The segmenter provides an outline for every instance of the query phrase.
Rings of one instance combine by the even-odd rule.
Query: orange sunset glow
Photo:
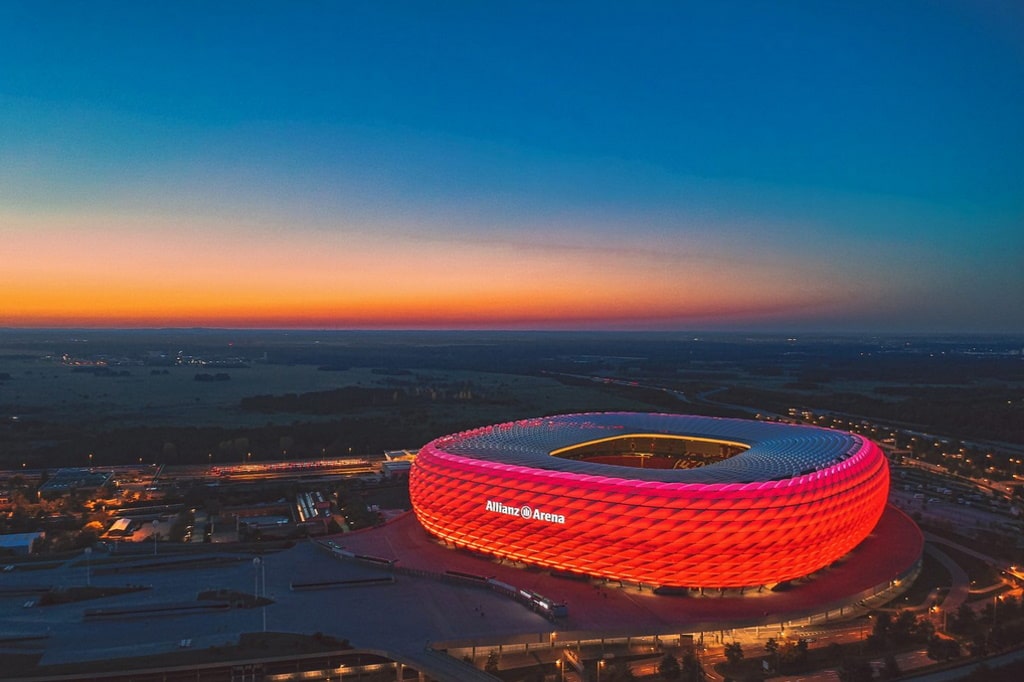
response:
[[[523,235],[523,247],[510,240],[465,242],[456,249],[444,241],[402,241],[398,236],[379,231],[356,231],[342,236],[303,231],[249,238],[242,230],[131,226],[107,227],[91,221],[72,221],[64,227],[17,232],[0,258],[0,289],[5,293],[0,325],[77,326],[433,327],[570,326],[575,324],[662,323],[666,321],[767,317],[822,305],[822,292],[780,279],[772,269],[748,267],[734,277],[720,259],[710,255],[705,260],[664,245],[659,253],[601,248],[566,247],[554,239],[540,245]]]

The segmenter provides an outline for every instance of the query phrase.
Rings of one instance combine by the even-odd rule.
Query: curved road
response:
[[[969,577],[965,570],[950,557],[939,549],[933,544],[925,542],[925,551],[942,564],[950,574],[951,584],[949,592],[942,603],[942,608],[948,613],[954,613],[967,600],[969,592]]]

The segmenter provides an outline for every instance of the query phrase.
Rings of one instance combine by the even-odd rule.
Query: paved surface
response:
[[[108,555],[94,551],[87,566],[82,556],[39,570],[0,571],[0,635],[40,636],[32,646],[43,651],[43,665],[175,651],[182,639],[191,639],[193,648],[228,644],[244,632],[267,631],[322,633],[349,640],[358,647],[390,651],[428,663],[439,655],[426,652],[431,641],[550,642],[551,632],[654,634],[718,629],[726,620],[749,619],[774,623],[861,590],[877,582],[879,574],[912,563],[916,530],[900,512],[888,513],[864,549],[816,579],[788,592],[699,597],[655,596],[647,590],[556,578],[542,571],[499,563],[444,547],[428,537],[410,514],[382,528],[335,537],[335,541],[363,553],[400,560],[404,566],[439,572],[450,569],[497,578],[569,603],[570,618],[556,625],[511,600],[486,589],[445,583],[432,578],[397,574],[393,584],[293,592],[292,582],[331,581],[393,576],[382,569],[349,560],[338,560],[309,541],[262,557],[263,565],[253,566],[254,555],[227,550],[207,553],[210,563],[182,562],[180,555],[138,553],[125,563],[107,563]],[[264,594],[275,602],[266,607],[183,615],[147,615],[97,621],[85,620],[86,609],[145,606],[160,603],[193,602],[200,591],[221,589]],[[24,608],[29,598],[17,591],[32,586],[68,587],[87,583],[117,587],[131,584],[151,586],[146,591],[56,606]]]
[[[395,583],[381,586],[292,592],[291,581],[315,581],[380,577],[388,574],[359,564],[337,561],[307,542],[265,557],[267,596],[276,601],[265,609],[267,631],[322,633],[350,640],[354,645],[420,655],[431,637],[455,638],[546,630],[550,623],[518,604],[489,591],[461,588],[422,578],[399,576]],[[195,600],[198,592],[210,589],[229,589],[252,594],[257,589],[263,592],[263,578],[246,555],[237,563],[206,568],[170,568],[170,564],[116,573],[101,573],[96,570],[100,557],[93,553],[91,581],[93,585],[149,584],[152,590],[57,606],[24,608],[25,596],[0,596],[0,635],[39,635],[44,649],[42,665],[175,651],[182,639],[192,639],[193,648],[230,643],[241,633],[263,630],[264,608],[240,609],[197,615],[149,616],[86,622],[85,609],[141,606],[148,604]],[[0,573],[1,588],[14,588],[20,584],[85,585],[85,571],[72,560],[54,569]],[[487,615],[482,617],[476,608],[482,607]]]
[[[486,558],[446,547],[428,535],[410,513],[382,528],[336,537],[339,544],[355,552],[395,560],[402,566],[441,573],[451,570],[491,577],[569,604],[569,618],[555,629],[562,630],[641,633],[691,632],[722,629],[724,621],[754,623],[778,623],[820,612],[824,604],[838,609],[848,598],[887,580],[907,569],[921,555],[923,538],[909,517],[890,506],[875,532],[853,553],[840,563],[822,572],[813,579],[784,592],[761,592],[748,589],[742,597],[735,590],[722,595],[710,590],[703,596],[656,597],[647,589],[641,590],[612,583],[597,585],[588,582],[555,577],[546,572]]]

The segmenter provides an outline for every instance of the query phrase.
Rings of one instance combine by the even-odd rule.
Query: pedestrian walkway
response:
[[[932,542],[926,542],[925,551],[942,564],[950,574],[951,582],[950,590],[940,606],[948,613],[954,613],[967,599],[969,595],[969,577],[965,570],[950,557],[939,549]]]

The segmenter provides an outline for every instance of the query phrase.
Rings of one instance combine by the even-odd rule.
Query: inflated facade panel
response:
[[[889,483],[888,464],[878,446],[856,435],[812,427],[718,418],[628,413],[599,413],[561,416],[503,424],[436,439],[421,449],[410,473],[410,493],[415,514],[428,532],[457,546],[552,569],[652,585],[698,587],[742,587],[776,583],[808,575],[850,552],[873,530],[885,507]],[[633,435],[674,437],[685,436],[747,445],[749,449],[729,459],[695,470],[637,469],[563,459],[548,453],[580,443]]]

